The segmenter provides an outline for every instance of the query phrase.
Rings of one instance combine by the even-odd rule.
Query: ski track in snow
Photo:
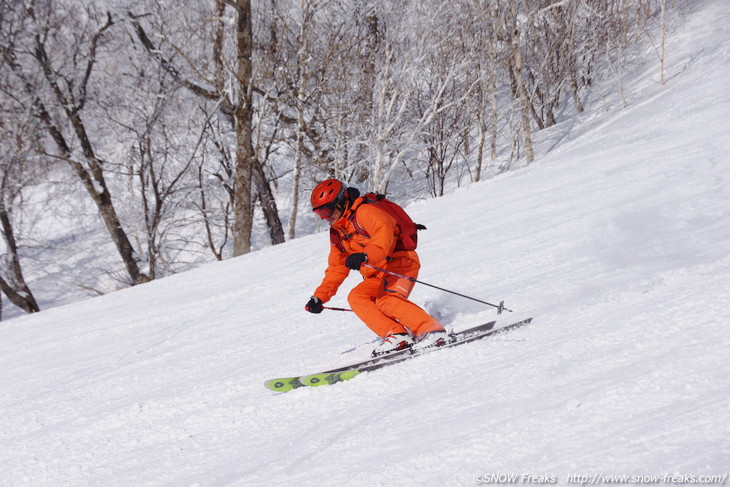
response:
[[[730,474],[730,334],[727,329],[730,304],[730,180],[729,153],[730,3],[716,0],[699,3],[668,44],[667,83],[663,87],[652,81],[657,62],[650,51],[628,85],[629,108],[582,115],[539,134],[538,163],[409,207],[414,219],[429,225],[420,245],[423,281],[506,304],[517,312],[500,316],[502,320],[534,316],[532,325],[468,345],[434,353],[336,385],[274,394],[261,386],[266,378],[311,372],[367,357],[374,337],[348,313],[306,314],[301,309],[324,271],[328,241],[325,232],[135,288],[3,323],[0,335],[0,486],[64,486],[475,485],[477,474],[552,474],[564,485],[570,474],[719,475]],[[419,285],[412,297],[456,330],[495,318],[492,309]],[[345,296],[358,279],[352,275],[331,305],[346,306]]]

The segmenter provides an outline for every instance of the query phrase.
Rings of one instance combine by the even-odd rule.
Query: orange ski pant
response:
[[[378,273],[371,277],[367,277],[351,291],[348,297],[348,301],[352,309],[361,320],[373,331],[381,337],[394,333],[406,333],[408,328],[415,337],[428,332],[445,329],[440,323],[421,308],[407,299],[411,292],[415,283],[407,278],[402,278],[388,274]],[[395,258],[387,262],[385,269],[414,279],[417,278],[420,267],[419,261],[404,256]]]

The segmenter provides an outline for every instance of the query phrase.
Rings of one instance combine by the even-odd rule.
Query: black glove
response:
[[[353,270],[359,270],[362,264],[367,262],[367,253],[356,253],[348,256],[345,262],[345,266]]]
[[[320,314],[323,310],[323,303],[316,296],[312,296],[305,306],[305,310],[311,313]]]

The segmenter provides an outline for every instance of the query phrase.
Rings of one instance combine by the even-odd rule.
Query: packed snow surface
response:
[[[329,240],[325,232],[134,288],[0,323],[0,486],[261,486],[284,485],[349,486],[472,485],[517,477],[517,483],[600,481],[603,475],[621,475],[668,484],[674,479],[726,480],[730,469],[730,80],[730,3],[723,0],[697,2],[668,43],[666,85],[658,84],[658,61],[651,47],[624,81],[629,105],[623,109],[609,84],[595,104],[609,109],[588,111],[538,134],[538,161],[528,167],[407,207],[416,220],[429,226],[421,237],[422,281],[506,305],[515,312],[500,315],[501,322],[532,316],[534,323],[507,334],[427,355],[335,385],[276,394],[262,387],[267,378],[315,372],[366,357],[375,338],[351,313],[330,311],[313,316],[302,309],[323,274]],[[459,329],[496,318],[493,309],[425,286],[417,286],[412,297],[449,327]],[[331,305],[346,306],[346,293],[359,279],[353,273]]]

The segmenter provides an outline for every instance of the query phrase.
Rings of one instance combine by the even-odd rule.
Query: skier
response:
[[[443,326],[425,311],[408,299],[414,285],[412,280],[374,270],[369,264],[416,280],[420,266],[418,255],[414,250],[395,250],[401,230],[396,219],[376,204],[368,204],[356,188],[346,186],[338,179],[329,179],[317,184],[311,195],[312,210],[330,224],[331,244],[327,267],[323,281],[306,304],[305,309],[312,313],[322,313],[323,305],[333,297],[351,270],[358,270],[364,279],[349,294],[348,301],[352,309],[365,324],[382,339],[373,352],[375,356],[410,347],[418,349],[446,344],[447,335]]]

